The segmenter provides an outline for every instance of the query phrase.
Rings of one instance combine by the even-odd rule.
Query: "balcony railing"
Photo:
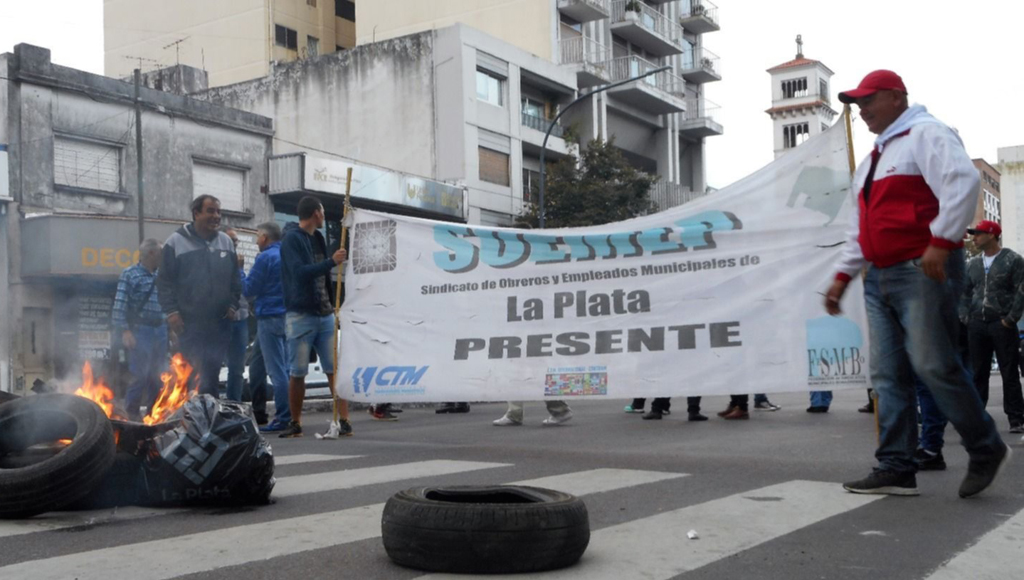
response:
[[[704,98],[690,98],[685,100],[687,106],[684,119],[688,121],[702,119],[706,119],[717,123],[721,123],[717,118],[720,111],[720,106],[715,103]]]
[[[660,12],[638,0],[617,0],[612,3],[612,10],[611,23],[616,23],[634,20],[642,26],[666,39],[674,42],[681,37],[682,30],[680,26]]]
[[[558,8],[570,16],[581,22],[587,22],[598,19],[607,18],[610,13],[610,4],[611,0],[558,0]]]
[[[691,75],[698,78],[690,80],[694,82],[702,82],[707,80],[720,79],[722,75],[722,69],[720,57],[704,47],[693,47],[681,54],[680,72],[684,78],[689,78]]]
[[[690,4],[689,9],[683,8],[684,12],[680,16],[680,23],[685,28],[689,27],[687,21],[691,21],[690,27],[694,28],[694,32],[704,32],[706,27],[696,23],[700,19],[706,20],[712,25],[710,29],[717,30],[720,25],[718,17],[718,6],[707,0],[690,0]]]
[[[792,97],[787,97],[780,99],[774,99],[772,102],[773,106],[781,103],[798,99],[810,99],[810,102],[820,100],[831,106],[830,95],[827,93],[813,93],[806,91],[800,91],[795,93]]]
[[[560,62],[563,64],[601,64],[611,59],[611,50],[595,40],[581,36],[565,38],[560,40]]]
[[[661,66],[636,56],[625,56],[613,59],[606,64],[613,82],[623,80],[644,74]],[[685,80],[668,71],[664,71],[643,78],[637,81],[661,90],[672,95],[683,95],[685,90]]]
[[[523,111],[521,114],[521,125],[534,129],[543,133],[546,132],[551,120],[546,118]],[[559,138],[563,137],[564,130],[562,126],[556,124],[551,131],[551,135]]]
[[[695,192],[684,186],[669,182],[659,181],[652,185],[648,193],[649,199],[657,205],[658,211],[663,211],[672,207],[675,207],[707,195],[703,192]]]

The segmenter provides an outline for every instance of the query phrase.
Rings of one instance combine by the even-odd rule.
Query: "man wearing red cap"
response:
[[[878,395],[879,445],[875,453],[879,466],[866,478],[844,484],[844,488],[853,493],[917,495],[915,453],[918,438],[915,388],[910,378],[912,369],[933,395],[937,406],[957,430],[970,457],[968,472],[959,489],[960,498],[974,496],[989,487],[1011,454],[1008,446],[1003,443],[976,390],[969,383],[957,360],[957,308],[964,276],[963,233],[974,215],[980,179],[957,134],[918,105],[908,106],[907,91],[902,79],[893,71],[881,70],[868,74],[856,89],[838,94],[841,102],[856,104],[869,130],[878,136],[870,156],[857,168],[853,181],[858,203],[834,282],[826,294],[825,309],[834,316],[841,313],[839,304],[850,280],[865,267],[864,292],[869,325],[872,384]]]
[[[996,357],[1003,380],[1003,407],[1009,421],[1011,433],[1024,433],[1024,402],[1019,372],[1019,338],[1017,323],[1024,312],[1024,258],[1012,250],[1000,247],[1001,227],[997,222],[985,220],[967,230],[976,246],[982,253],[971,260],[967,267],[966,285],[961,299],[960,318],[968,327],[968,339],[975,386],[983,402],[987,404],[989,396],[989,381],[993,351]]]

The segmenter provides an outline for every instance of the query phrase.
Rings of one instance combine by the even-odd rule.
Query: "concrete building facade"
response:
[[[355,2],[351,0],[178,0],[172,2],[154,0],[104,0],[104,71],[107,76],[126,79],[136,67],[148,70],[181,64],[208,71],[211,87],[267,76],[275,62],[287,62],[333,52],[354,46],[356,41]]]
[[[826,131],[832,124],[838,112],[831,108],[830,80],[834,73],[820,61],[806,58],[803,53],[802,37],[797,35],[797,53],[794,59],[768,69],[771,76],[772,107],[765,111],[773,119],[773,132],[774,154],[777,159],[810,138]]]
[[[661,178],[651,194],[661,206],[676,205],[707,191],[704,138],[722,134],[717,105],[704,99],[703,86],[722,79],[722,64],[717,56],[704,46],[704,34],[720,30],[718,7],[706,0],[444,0],[426,3],[415,0],[377,0],[357,3],[359,43],[427,30],[456,22],[473,27],[543,59],[557,63],[576,72],[576,86],[582,93],[599,85],[624,80],[668,64],[672,69],[600,94],[566,114],[563,123],[581,143],[610,138],[634,166]],[[532,125],[543,128],[557,110],[558,98],[526,92],[522,97],[522,108]],[[523,167],[538,167],[539,159],[527,153]]]
[[[1003,245],[1019,252],[1024,251],[1024,200],[1024,145],[1010,146],[997,149],[997,162],[996,169],[1000,172],[1001,208],[1003,239]]]
[[[92,360],[95,367],[116,363],[118,346],[109,325],[115,285],[121,270],[136,263],[139,240],[138,169],[140,160],[135,138],[134,85],[51,63],[48,49],[22,44],[0,58],[0,153],[0,165],[8,171],[0,197],[0,262],[6,262],[0,284],[0,388],[23,394],[42,384],[76,373],[84,360]],[[222,199],[223,223],[235,226],[244,234],[242,253],[250,259],[255,255],[253,228],[274,215],[266,191],[266,160],[271,151],[272,119],[143,87],[140,95],[143,144],[144,235],[161,240],[191,218],[189,204],[198,194],[211,193]]]

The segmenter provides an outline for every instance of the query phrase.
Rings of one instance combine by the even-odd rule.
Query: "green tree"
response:
[[[650,188],[657,179],[632,167],[614,145],[614,139],[605,142],[599,139],[590,142],[579,159],[572,155],[548,166],[545,194],[546,228],[582,227],[624,220],[655,211],[656,207],[648,197]],[[518,219],[520,223],[539,228],[539,201],[535,195]]]

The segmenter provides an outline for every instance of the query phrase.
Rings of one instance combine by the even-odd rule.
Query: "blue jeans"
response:
[[[829,408],[833,397],[832,391],[810,391],[810,405],[816,407],[822,407]]]
[[[224,319],[210,322],[186,321],[184,331],[178,341],[182,355],[193,368],[193,377],[197,378],[199,383],[199,393],[218,397],[219,374],[227,353],[231,335],[231,321]]]
[[[933,396],[938,408],[956,428],[971,458],[983,461],[1000,454],[1002,443],[992,419],[985,411],[977,391],[968,383],[958,360],[956,303],[964,272],[963,250],[951,251],[946,266],[948,283],[939,283],[925,276],[918,260],[905,261],[886,268],[870,267],[864,282],[866,307],[870,333],[872,383],[879,397],[878,406],[880,431],[879,444],[876,454],[880,469],[913,474],[918,469],[913,457],[918,441],[915,392],[911,371],[917,374]]]
[[[231,333],[227,353],[227,365],[228,373],[226,391],[226,399],[233,401],[241,401],[244,382],[245,360],[246,350],[249,341],[248,320],[245,319],[231,322]]]
[[[285,324],[285,316],[260,317],[257,328],[257,336],[265,367],[273,385],[275,408],[275,420],[287,424],[291,419],[288,397],[289,389],[287,363],[287,356]]]
[[[291,377],[303,378],[307,375],[311,356],[311,349],[315,348],[320,361],[321,367],[325,374],[333,374],[334,344],[334,318],[333,314],[322,316],[292,312],[286,312],[285,325],[287,340],[287,350],[289,362],[289,372]]]
[[[167,327],[162,325],[158,327],[139,325],[132,332],[136,342],[135,348],[128,351],[129,371],[133,377],[125,395],[125,407],[130,419],[138,420],[140,405],[151,409],[162,387],[160,375],[168,369],[168,334]]]

